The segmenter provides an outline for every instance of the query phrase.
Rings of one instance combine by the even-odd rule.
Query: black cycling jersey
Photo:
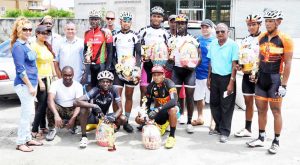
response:
[[[121,100],[121,99],[118,93],[116,88],[114,87],[113,87],[107,91],[102,90],[97,87],[93,87],[85,96],[85,100],[93,100],[93,103],[96,104],[101,108],[103,113],[106,114],[108,111],[111,104],[113,100],[114,99],[118,104]]]
[[[160,105],[160,110],[169,109],[177,105],[177,101],[178,97],[176,88],[174,82],[171,80],[166,78],[162,83],[158,84],[154,83],[156,82],[151,82],[147,88],[146,97],[147,97],[147,101],[146,105],[149,110],[150,108],[150,106],[153,101],[154,101]]]

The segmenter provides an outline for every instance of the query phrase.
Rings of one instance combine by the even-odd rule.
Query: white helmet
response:
[[[266,10],[264,14],[264,18],[267,19],[283,19],[283,16],[282,11],[274,10]]]
[[[158,14],[163,16],[164,14],[164,9],[163,9],[159,6],[153,6],[155,7],[151,8],[151,15],[154,14]]]
[[[248,23],[255,23],[253,22],[261,23],[262,21],[262,17],[260,15],[256,14],[251,14],[247,16],[246,21]]]
[[[127,19],[132,20],[132,14],[130,12],[126,11],[125,11],[121,13],[120,16],[120,20],[129,20]]]
[[[89,12],[89,16],[90,18],[93,17],[100,18],[101,16],[101,14],[99,10],[94,10],[96,9],[92,10]]]
[[[114,76],[113,73],[109,72],[111,71],[104,70],[106,71],[102,71],[98,74],[97,79],[100,80],[104,79],[108,79],[112,81],[114,80]]]

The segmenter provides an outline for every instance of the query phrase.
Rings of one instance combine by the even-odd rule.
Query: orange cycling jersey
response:
[[[293,44],[292,39],[288,36],[281,32],[277,32],[277,35],[270,39],[270,42],[268,36],[268,32],[265,32],[260,35],[258,39],[259,41],[259,58],[260,60],[259,71],[266,73],[273,73],[271,74],[278,73],[282,73],[283,69],[284,56],[286,53],[290,53],[293,52]]]

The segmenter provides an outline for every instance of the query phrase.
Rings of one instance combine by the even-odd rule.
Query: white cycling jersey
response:
[[[135,47],[139,42],[137,35],[132,31],[131,30],[126,33],[125,33],[121,31],[117,32],[113,37],[113,46],[115,47],[116,51],[116,56],[118,60],[122,59],[122,56],[133,57],[135,57]]]
[[[167,44],[169,36],[169,33],[163,28],[154,28],[150,26],[148,26],[141,29],[138,34],[139,39],[142,45],[151,45],[157,42],[165,42],[163,43]]]

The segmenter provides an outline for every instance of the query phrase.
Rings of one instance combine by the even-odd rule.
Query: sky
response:
[[[51,1],[51,5],[55,6],[59,8],[63,8],[74,7],[74,0],[48,0],[43,0],[43,4],[45,5],[49,5],[50,3],[50,1]]]

